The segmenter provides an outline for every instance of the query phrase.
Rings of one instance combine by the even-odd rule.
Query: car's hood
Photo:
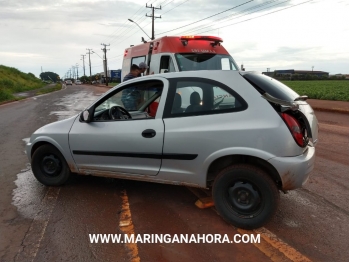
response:
[[[36,136],[46,134],[48,135],[51,134],[58,134],[64,133],[68,134],[70,130],[72,125],[79,114],[77,115],[76,115],[67,119],[62,120],[48,124],[40,128],[32,134]]]

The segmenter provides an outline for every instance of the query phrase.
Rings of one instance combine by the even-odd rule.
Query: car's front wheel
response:
[[[71,174],[70,170],[63,156],[58,149],[51,145],[47,144],[39,147],[33,154],[31,164],[34,175],[38,181],[47,186],[59,186],[65,183],[69,178]]]
[[[280,196],[276,184],[265,172],[260,169],[250,165],[241,164],[230,166],[221,171],[216,178],[213,185],[213,197],[216,209],[221,216],[227,221],[237,227],[247,229],[252,229],[260,227],[268,221],[274,214],[277,209]]]

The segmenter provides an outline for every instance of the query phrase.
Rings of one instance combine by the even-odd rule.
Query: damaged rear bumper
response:
[[[278,157],[270,159],[269,162],[275,167],[279,174],[282,182],[282,190],[287,191],[285,190],[290,190],[302,187],[307,181],[309,177],[310,172],[314,169],[315,155],[315,148],[308,145],[308,149],[301,155],[293,157]]]

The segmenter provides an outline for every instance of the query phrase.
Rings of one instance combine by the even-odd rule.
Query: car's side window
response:
[[[131,62],[131,66],[133,64],[139,65],[141,62],[145,62],[145,56],[141,56],[139,57],[133,57]]]
[[[175,71],[174,65],[172,59],[169,55],[164,55],[161,57],[160,64],[160,73],[176,72]]]
[[[118,120],[118,117],[113,117],[112,113],[115,111],[115,107],[121,107],[121,109],[125,109],[130,114],[136,113],[147,112],[151,104],[155,101],[159,101],[162,91],[163,87],[163,83],[160,81],[156,81],[147,81],[130,84],[121,89],[111,93],[96,105],[94,113],[94,121]],[[152,106],[152,115],[155,116],[157,107]]]
[[[194,84],[193,82],[191,86],[189,83],[183,86],[177,87],[171,111],[171,113],[179,113],[190,112],[201,111],[202,109],[202,105],[203,91],[201,87]]]
[[[170,81],[170,91],[166,103],[164,117],[179,117],[197,115],[201,115],[223,113],[241,111],[247,108],[247,103],[233,90],[224,84],[211,80],[199,78],[184,78],[182,79]]]

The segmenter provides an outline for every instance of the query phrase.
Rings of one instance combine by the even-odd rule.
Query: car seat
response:
[[[186,112],[194,112],[201,111],[202,107],[200,104],[201,102],[201,98],[199,93],[197,92],[193,92],[190,97],[190,104],[185,111]]]
[[[181,108],[182,104],[182,99],[180,94],[176,93],[175,96],[172,109],[171,113],[175,113],[173,114],[179,113],[183,113],[183,109]]]

